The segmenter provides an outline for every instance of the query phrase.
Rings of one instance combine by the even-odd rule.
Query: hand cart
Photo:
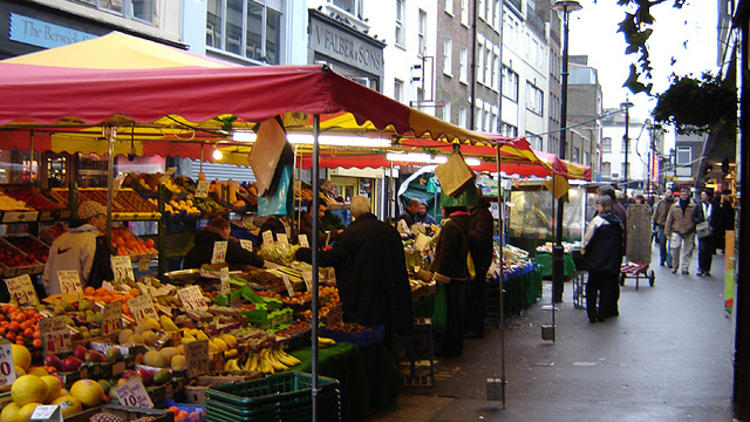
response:
[[[649,270],[649,266],[651,259],[651,208],[644,204],[640,205],[632,204],[626,208],[626,220],[627,224],[625,228],[626,239],[626,264],[621,267],[619,279],[620,285],[623,286],[626,278],[635,278],[636,282],[636,291],[639,287],[639,282],[641,278],[649,280],[649,285],[654,287],[654,270]]]
[[[637,262],[632,262],[622,266],[620,271],[619,282],[621,286],[624,286],[626,278],[634,278],[636,281],[636,292],[639,287],[639,282],[641,278],[648,279],[650,287],[654,287],[655,277],[654,271],[649,269],[649,263],[642,264]]]

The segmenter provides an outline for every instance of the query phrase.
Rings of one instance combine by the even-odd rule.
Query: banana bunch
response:
[[[239,365],[237,357],[226,361],[224,367],[224,371],[231,372],[242,372],[242,368]]]
[[[290,355],[279,349],[270,348],[266,348],[257,353],[251,353],[242,367],[242,370],[249,371],[261,372],[265,374],[272,374],[278,371],[283,371],[301,363],[296,357]]]
[[[332,346],[336,344],[336,341],[330,338],[318,336],[318,345],[320,348],[324,348]]]

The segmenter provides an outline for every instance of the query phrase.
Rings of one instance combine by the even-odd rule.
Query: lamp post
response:
[[[628,168],[629,138],[629,108],[634,105],[626,99],[626,101],[620,104],[621,111],[624,108],[625,116],[625,131],[623,139],[625,146],[624,169],[624,195],[627,200],[628,176]]]
[[[568,66],[569,13],[583,8],[578,1],[573,0],[558,0],[553,4],[552,9],[558,12],[562,12],[563,18],[563,51],[561,81],[561,102],[560,123],[561,127],[558,154],[561,159],[565,159],[566,151],[567,110]],[[553,304],[562,302],[563,289],[564,283],[563,274],[564,270],[563,263],[562,231],[563,215],[563,202],[560,198],[557,203],[555,243],[553,247],[553,276],[552,299]],[[554,173],[553,175],[553,185],[554,183]]]

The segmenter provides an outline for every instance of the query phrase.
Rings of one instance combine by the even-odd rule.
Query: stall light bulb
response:
[[[212,154],[213,158],[216,160],[221,160],[223,157],[223,155],[221,151],[215,148]]]

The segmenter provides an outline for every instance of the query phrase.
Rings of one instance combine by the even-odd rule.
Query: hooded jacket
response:
[[[490,203],[486,198],[482,198],[476,206],[471,211],[471,224],[469,232],[470,242],[470,249],[477,271],[477,276],[481,275],[482,279],[492,263],[494,220],[490,211]]]
[[[96,288],[101,287],[102,281],[115,279],[111,267],[109,250],[106,248],[104,235],[92,224],[84,224],[73,228],[59,236],[50,246],[48,260],[45,265],[42,277],[42,283],[48,296],[61,293],[58,277],[58,271],[71,270],[78,271],[83,289],[89,285]]]
[[[213,253],[214,242],[217,241],[225,240],[217,227],[206,226],[197,233],[195,237],[195,245],[186,255],[183,262],[183,268],[200,268],[203,264],[210,264]],[[226,254],[226,262],[231,265],[249,265],[262,268],[264,264],[264,260],[255,254],[245,249],[234,239],[229,239]]]
[[[623,243],[624,231],[622,223],[619,218],[615,213],[610,211],[599,214],[592,219],[587,228],[584,238],[585,257],[588,269],[590,271],[610,273],[619,273],[622,260],[624,253]]]

